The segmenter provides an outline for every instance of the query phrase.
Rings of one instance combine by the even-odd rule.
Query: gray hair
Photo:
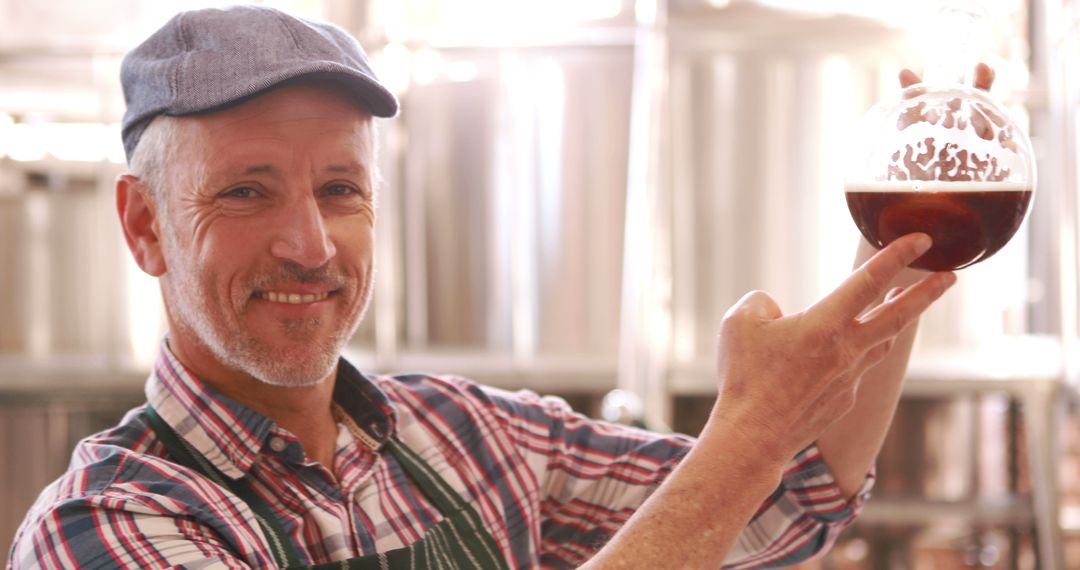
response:
[[[130,172],[142,181],[150,191],[151,197],[159,208],[164,209],[166,201],[163,199],[166,185],[170,182],[167,177],[169,167],[175,157],[174,155],[179,143],[179,119],[165,115],[158,115],[147,126],[138,144],[133,151],[129,164]]]

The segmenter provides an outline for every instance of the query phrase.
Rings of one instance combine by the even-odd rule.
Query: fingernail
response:
[[[928,235],[924,234],[918,234],[914,243],[915,250],[920,255],[924,253],[929,250],[932,245],[932,240]]]
[[[941,289],[943,293],[949,289],[952,285],[956,283],[957,277],[955,273],[951,272],[946,272],[941,274]]]

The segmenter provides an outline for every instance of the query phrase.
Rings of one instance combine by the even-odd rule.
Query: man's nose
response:
[[[274,229],[276,235],[271,247],[271,254],[278,258],[294,262],[306,268],[316,268],[325,264],[336,254],[336,249],[330,237],[326,223],[315,197],[310,196],[287,205],[279,218],[279,226]]]

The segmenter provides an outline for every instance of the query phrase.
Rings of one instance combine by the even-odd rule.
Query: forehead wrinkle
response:
[[[286,170],[268,163],[250,165],[238,170],[230,169],[234,174],[227,172],[219,177],[219,184],[227,183],[228,179],[265,175],[275,178],[282,178],[285,174]],[[358,160],[340,163],[332,163],[321,168],[317,167],[311,169],[317,175],[320,171],[325,174],[336,175],[342,175],[352,178],[366,178],[370,176],[370,170]]]
[[[269,163],[260,163],[243,165],[243,163],[230,165],[223,167],[214,167],[215,173],[211,181],[215,187],[235,182],[246,177],[267,175],[274,178],[279,178],[282,172],[279,168]]]
[[[280,148],[277,143],[287,143],[288,136],[245,133],[239,124],[243,119],[239,117],[185,117],[185,121],[208,145],[200,145],[206,151],[201,158],[207,162],[204,166],[213,172],[213,180],[205,180],[216,185],[227,184],[231,179],[261,175],[279,178],[286,175],[300,164],[277,164],[280,159],[290,160],[283,156],[269,156],[264,153],[272,148]],[[325,165],[317,165],[308,160],[308,171],[314,176],[330,174],[369,179],[373,177],[373,166],[366,163],[373,161],[373,138],[371,117],[360,114],[356,123],[349,125],[339,123],[332,125],[323,125],[322,130],[329,140],[338,140],[350,149],[343,155],[328,158]],[[227,143],[219,136],[214,136],[222,126],[241,133],[237,139]],[[266,114],[265,110],[243,109],[242,118],[260,118]],[[254,152],[238,152],[240,147],[250,147]],[[229,146],[213,149],[215,142]],[[293,154],[297,149],[290,149],[286,154]]]

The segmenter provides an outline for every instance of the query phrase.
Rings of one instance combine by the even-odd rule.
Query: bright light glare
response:
[[[818,187],[822,189],[819,196],[820,236],[820,252],[844,252],[844,255],[824,255],[819,258],[821,270],[818,275],[817,296],[823,295],[829,291],[849,273],[852,244],[858,243],[858,233],[844,204],[841,193],[847,164],[840,149],[846,149],[850,143],[847,138],[859,120],[859,107],[852,67],[849,61],[840,56],[828,57],[821,65],[821,102],[819,132],[819,149],[835,149],[822,153]]]
[[[95,162],[104,159],[105,142],[107,133],[106,125],[98,123],[51,123],[40,126],[47,142],[47,151],[49,155],[63,161]]]
[[[132,358],[135,364],[142,367],[149,367],[155,359],[160,341],[165,329],[163,316],[164,312],[157,280],[143,272],[129,256],[126,267],[127,277],[127,305],[128,328]]]
[[[417,84],[423,85],[433,83],[439,76],[443,67],[443,59],[439,52],[432,50],[419,50],[413,53],[413,77]]]
[[[377,55],[376,64],[378,75],[391,91],[400,95],[408,89],[409,83],[410,67],[409,63],[410,57],[410,52],[407,47],[399,43],[388,43]]]
[[[656,19],[656,4],[657,0],[635,0],[635,13],[638,22],[645,24],[653,23]]]
[[[892,0],[755,0],[755,3],[776,8],[798,12],[825,14],[847,14],[872,18],[901,27],[917,27],[924,18],[938,4],[939,0],[907,0],[903,3]]]
[[[469,61],[457,61],[446,66],[444,73],[448,80],[455,82],[466,82],[475,80],[479,75],[479,69],[475,62]]]
[[[993,26],[1006,35],[1014,33],[1015,24],[1018,13],[1024,10],[1022,0],[907,0],[903,2],[892,0],[752,0],[756,4],[789,11],[813,14],[844,14],[874,19],[894,27],[909,30],[917,33],[926,31],[930,21],[936,17],[942,7],[955,4],[959,5],[968,4],[981,7],[987,17],[987,25]],[[723,8],[731,0],[708,0],[710,4]]]
[[[511,42],[534,35],[540,30],[551,30],[587,22],[616,18],[623,10],[623,0],[549,0],[542,2],[531,0],[457,0],[449,9],[448,3],[436,3],[427,10],[410,13],[410,18],[418,22],[430,21],[435,29],[431,32],[444,31],[454,36],[483,41],[492,40]]]
[[[564,24],[614,18],[622,11],[622,0],[549,0],[545,2],[536,2],[532,0],[470,0],[480,8],[504,11],[507,15],[518,14],[513,19],[524,25],[551,24]],[[493,18],[490,22],[497,23]]]
[[[441,80],[455,82],[466,82],[475,80],[479,75],[479,69],[476,63],[471,61],[453,61],[447,62],[439,51],[427,49],[412,51],[400,44],[389,44],[379,60],[383,68],[393,71],[382,76],[395,92],[403,93],[413,80],[418,85],[428,85]],[[411,61],[411,79],[409,75],[410,70]]]
[[[7,154],[16,161],[41,161],[47,156],[47,142],[44,131],[36,125],[28,124],[15,124],[10,127],[11,141],[18,141],[18,144],[11,144]]]
[[[105,138],[103,145],[106,150],[106,160],[116,164],[126,164],[126,156],[121,137],[121,123],[112,123],[106,127]]]
[[[31,162],[43,160],[50,156],[62,161],[85,162],[94,162],[106,160],[116,163],[125,163],[125,158],[120,137],[120,124],[82,123],[23,123],[13,124],[10,116],[4,115],[0,117],[0,156],[6,155],[17,161]]]

